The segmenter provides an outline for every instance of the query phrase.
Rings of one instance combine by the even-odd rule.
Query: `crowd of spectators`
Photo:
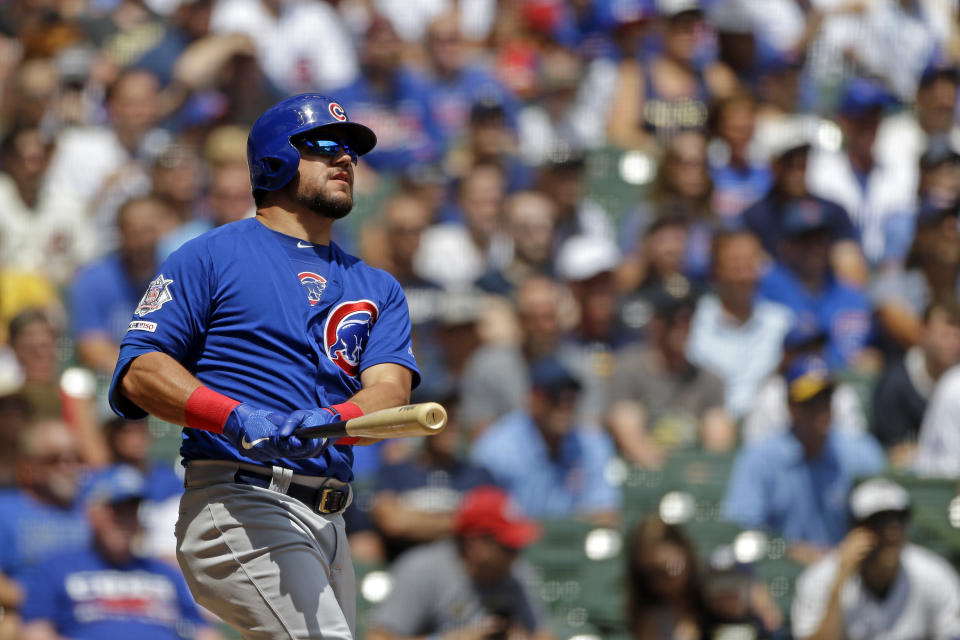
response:
[[[221,631],[192,604],[175,569],[172,529],[179,489],[175,456],[157,454],[164,424],[126,422],[110,416],[103,395],[133,310],[168,254],[199,233],[255,214],[245,154],[247,128],[265,107],[294,92],[328,93],[378,135],[378,146],[357,166],[356,209],[335,231],[335,242],[396,277],[406,291],[422,382],[413,399],[443,401],[451,415],[448,431],[425,442],[390,441],[356,449],[357,499],[347,514],[355,559],[392,568],[399,586],[374,617],[370,638],[554,637],[517,556],[537,538],[538,522],[572,519],[625,531],[622,632],[633,638],[707,638],[736,622],[758,637],[861,638],[959,637],[960,593],[955,567],[908,537],[912,497],[889,474],[960,481],[960,8],[954,0],[10,0],[0,5],[0,607],[0,638],[220,637]],[[629,522],[619,468],[663,471],[680,450],[732,458],[717,519],[783,538],[792,561],[804,567],[791,610],[780,610],[758,579],[697,552],[680,524],[653,512]]]

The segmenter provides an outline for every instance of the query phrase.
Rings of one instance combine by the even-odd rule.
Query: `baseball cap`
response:
[[[618,266],[620,257],[618,248],[613,241],[603,237],[588,235],[578,235],[570,238],[562,244],[558,252],[556,260],[556,269],[558,277],[570,281],[584,281],[602,273],[612,271]]]
[[[454,531],[458,536],[464,537],[491,536],[501,544],[509,548],[519,550],[534,542],[539,536],[539,526],[524,516],[508,494],[501,489],[491,486],[481,486],[470,491],[465,497],[455,516]]]
[[[813,125],[805,119],[792,118],[770,127],[762,143],[764,154],[768,160],[778,159],[791,152],[810,149],[814,145]]]
[[[686,13],[702,13],[703,9],[699,0],[657,0],[657,9],[660,15],[670,18],[673,18]]]
[[[781,230],[783,234],[791,237],[814,231],[825,230],[829,229],[825,207],[815,199],[809,198],[803,198],[789,203],[783,213],[781,221]]]
[[[803,315],[792,325],[783,339],[783,349],[789,351],[794,351],[804,349],[826,341],[827,337],[827,332],[820,322],[812,315]]]
[[[571,372],[569,368],[554,356],[547,356],[534,363],[530,371],[530,382],[533,389],[545,391],[557,391],[572,390],[579,391],[582,387],[582,381]]]
[[[879,513],[888,512],[908,512],[911,505],[910,495],[904,487],[886,478],[871,478],[860,483],[852,490],[849,500],[851,515],[855,521],[861,522]]]
[[[924,87],[939,79],[944,78],[951,80],[956,83],[960,83],[960,67],[944,59],[938,54],[930,58],[921,73],[919,80],[919,87]]]
[[[847,84],[837,110],[839,115],[854,118],[863,116],[873,111],[886,109],[896,104],[896,99],[891,92],[877,82],[863,78],[853,78]]]
[[[625,25],[641,23],[651,18],[655,12],[652,0],[596,0],[594,7],[594,14],[599,25],[606,29],[610,29]]]
[[[818,355],[806,355],[798,358],[788,367],[785,375],[789,400],[798,403],[806,402],[824,391],[833,388],[833,381],[827,363]]]
[[[86,505],[99,504],[106,504],[111,505],[135,499],[145,499],[147,495],[147,485],[146,480],[142,473],[133,466],[125,464],[116,464],[95,473],[86,484],[83,494],[83,501]]]

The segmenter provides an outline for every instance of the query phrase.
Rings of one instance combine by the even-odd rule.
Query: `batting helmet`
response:
[[[343,107],[330,97],[318,94],[300,94],[286,99],[270,107],[254,122],[247,140],[247,158],[253,190],[273,191],[280,189],[289,183],[297,173],[300,157],[299,152],[290,139],[302,133],[319,129],[328,129],[336,133],[360,155],[371,151],[377,142],[373,131],[364,125],[350,121]]]

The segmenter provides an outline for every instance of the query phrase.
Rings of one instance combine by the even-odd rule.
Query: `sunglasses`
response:
[[[350,146],[346,142],[324,139],[320,139],[300,138],[295,141],[295,144],[308,149],[311,153],[329,158],[333,158],[338,157],[341,153],[345,153],[349,155],[352,163],[357,165],[358,159],[358,153]]]

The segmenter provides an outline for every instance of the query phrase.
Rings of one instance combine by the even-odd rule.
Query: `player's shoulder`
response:
[[[347,252],[334,242],[331,245],[332,257],[350,277],[360,278],[387,288],[400,288],[400,284],[393,275],[383,269],[371,266],[358,257]]]
[[[170,258],[177,260],[222,255],[230,255],[247,251],[242,242],[237,242],[240,238],[257,232],[260,224],[255,218],[248,218],[219,226],[209,230],[185,242],[172,253]]]

